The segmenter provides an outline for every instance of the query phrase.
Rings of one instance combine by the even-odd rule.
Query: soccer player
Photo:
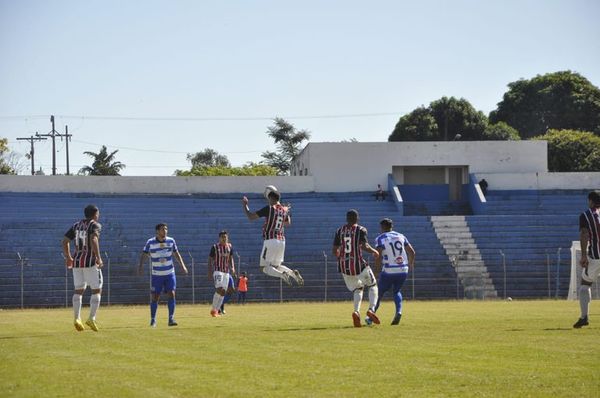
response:
[[[100,304],[103,281],[101,269],[103,265],[99,247],[99,237],[102,225],[98,222],[100,213],[98,207],[90,204],[83,209],[85,218],[77,222],[66,232],[62,241],[62,247],[66,266],[73,269],[74,293],[72,299],[74,315],[74,325],[77,331],[84,331],[84,326],[80,318],[82,302],[82,296],[88,284],[93,292],[90,298],[90,313],[86,325],[97,332],[96,314]],[[75,240],[75,256],[71,256],[70,243]]]
[[[280,203],[280,192],[270,191],[267,197],[268,205],[255,212],[250,212],[248,205],[249,201],[247,197],[242,198],[243,209],[248,219],[252,221],[262,217],[265,218],[262,235],[264,240],[259,266],[263,273],[281,279],[291,286],[291,279],[295,280],[298,285],[302,286],[304,282],[303,278],[298,270],[293,270],[281,264],[284,260],[285,244],[284,227],[291,224],[290,205],[284,206]]]
[[[581,277],[581,284],[579,292],[579,299],[581,312],[581,316],[573,326],[575,328],[579,328],[589,325],[588,315],[591,298],[591,286],[600,274],[600,191],[593,191],[588,194],[588,202],[589,208],[579,216],[580,239],[581,255],[580,264],[583,269]]]
[[[213,296],[212,307],[210,313],[212,317],[218,317],[224,301],[225,294],[231,294],[234,290],[233,286],[229,286],[231,274],[235,275],[235,266],[233,258],[233,246],[228,240],[228,234],[226,230],[219,233],[219,242],[212,246],[208,259],[208,277],[213,280],[215,288],[215,292]]]
[[[168,226],[164,223],[160,223],[155,226],[156,233],[155,237],[148,239],[140,257],[138,270],[138,274],[142,275],[144,262],[150,257],[151,261],[152,276],[151,285],[151,299],[150,308],[151,316],[150,327],[156,327],[156,314],[160,295],[163,291],[168,294],[168,311],[169,315],[168,322],[168,326],[176,326],[178,325],[174,318],[176,303],[175,295],[176,287],[176,279],[173,258],[175,258],[180,265],[184,273],[189,273],[178,250],[175,240],[167,235],[168,231]]]
[[[386,291],[392,288],[396,310],[391,325],[399,325],[402,314],[402,295],[400,290],[407,278],[409,270],[414,268],[415,252],[412,246],[404,235],[393,230],[393,222],[390,218],[385,218],[380,221],[381,234],[376,239],[375,247],[379,254],[375,261],[377,269],[381,270],[378,283],[379,291],[379,295],[375,310],[376,313],[382,298]],[[365,322],[369,323],[371,319],[367,318]]]
[[[335,234],[332,251],[334,256],[338,258],[338,270],[343,276],[346,285],[349,291],[353,292],[354,302],[354,311],[352,314],[353,323],[355,327],[361,327],[360,312],[360,307],[362,302],[364,286],[369,289],[369,308],[366,314],[372,322],[377,324],[381,323],[375,313],[375,307],[378,297],[378,289],[375,277],[371,268],[363,257],[362,252],[363,249],[373,254],[374,258],[379,257],[379,252],[369,245],[367,238],[367,232],[366,228],[358,224],[359,216],[358,211],[352,209],[347,212],[346,217],[346,224],[339,228]]]

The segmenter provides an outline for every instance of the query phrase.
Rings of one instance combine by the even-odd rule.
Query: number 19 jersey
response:
[[[391,231],[380,234],[376,239],[375,246],[379,249],[383,249],[381,253],[382,271],[389,274],[408,273],[408,259],[404,247],[410,243],[403,234],[394,231]]]

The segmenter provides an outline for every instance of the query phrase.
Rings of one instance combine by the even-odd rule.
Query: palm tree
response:
[[[120,162],[114,160],[115,155],[118,151],[118,149],[108,155],[106,146],[103,145],[98,153],[87,151],[83,153],[94,159],[92,166],[84,166],[78,173],[86,175],[120,176],[119,172],[127,166]]]

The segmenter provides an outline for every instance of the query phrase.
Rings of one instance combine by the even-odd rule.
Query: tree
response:
[[[10,166],[9,161],[10,156],[10,152],[8,146],[8,141],[6,138],[0,139],[0,174],[17,174],[14,168]]]
[[[548,163],[549,171],[554,172],[589,172],[600,171],[600,138],[592,133],[572,130],[550,130],[544,135],[539,136],[532,138],[535,140],[546,140],[548,143]]]
[[[310,132],[307,130],[298,130],[290,123],[281,118],[275,118],[273,126],[268,127],[267,134],[274,139],[277,148],[277,152],[268,151],[263,152],[261,156],[265,159],[264,163],[278,170],[278,175],[285,175],[289,173],[290,167],[293,159],[300,153],[302,142],[310,139]]]
[[[106,146],[103,145],[98,153],[87,151],[83,153],[94,159],[92,166],[85,166],[79,170],[79,174],[90,175],[115,176],[120,176],[119,172],[127,166],[118,161],[114,161],[115,155],[119,150],[116,150],[108,154]]]
[[[277,175],[278,170],[268,165],[260,164],[250,162],[241,167],[219,166],[205,166],[193,167],[190,171],[175,170],[175,176],[272,176]]]
[[[193,154],[187,153],[187,160],[192,163],[192,168],[207,167],[231,167],[230,163],[226,155],[221,155],[216,151],[210,148],[207,148],[202,151]]]
[[[516,141],[521,139],[517,130],[513,128],[507,124],[503,122],[499,122],[495,124],[489,124],[486,128],[483,133],[482,140],[505,140]]]
[[[600,136],[600,90],[584,77],[577,73],[569,71],[562,71],[537,76],[529,80],[522,79],[508,84],[509,89],[504,95],[502,101],[498,103],[497,109],[491,112],[489,118],[492,123],[503,121],[519,131],[523,139],[545,134],[549,129],[568,129],[592,132]]]
[[[488,124],[487,118],[481,111],[477,111],[465,98],[457,99],[453,97],[442,97],[441,99],[431,102],[428,108],[420,107],[400,119],[388,140],[393,141],[448,141],[457,139],[466,140],[479,140],[484,139],[484,132]]]

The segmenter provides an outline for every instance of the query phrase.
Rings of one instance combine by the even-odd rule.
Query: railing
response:
[[[329,259],[326,253],[322,251],[322,259],[299,263],[285,263],[290,268],[298,268],[305,276],[305,286],[296,288],[287,287],[282,281],[265,275],[259,269],[254,258],[247,262],[238,254],[236,268],[239,276],[243,269],[250,276],[247,302],[319,301],[350,300],[351,295],[347,290],[342,278],[337,272],[337,263]],[[23,252],[16,252],[16,264],[19,268],[19,298],[2,301],[4,307],[70,306],[73,289],[71,272],[64,266],[64,259],[57,255],[53,265],[33,265]],[[114,260],[104,251],[105,263],[103,270],[105,274],[104,287],[105,305],[126,304],[143,304],[148,302],[150,273],[147,267],[143,276],[135,276],[134,265],[113,264]],[[432,272],[422,273],[418,260],[402,290],[404,297],[408,299],[462,299],[466,297],[465,290],[457,272],[450,272],[440,264],[443,274],[437,275]],[[195,304],[210,302],[214,289],[212,279],[207,278],[207,262],[197,262],[189,251],[188,265],[189,276],[181,275],[177,265],[178,288],[177,292],[178,302]],[[524,278],[523,273],[530,265],[527,261],[519,259],[518,254],[499,249],[498,263],[487,265],[500,297],[507,298],[511,294],[515,295],[516,287]],[[561,248],[546,250],[545,269],[536,273],[528,272],[526,277],[536,292],[534,297],[560,298],[566,296],[567,287],[561,287]],[[64,285],[53,278],[54,282],[44,285],[40,284],[50,272],[39,272],[46,268],[64,267]],[[562,283],[566,285],[565,275],[569,274],[562,263]],[[0,282],[0,295],[11,287]],[[452,267],[458,267],[460,258],[451,258]],[[392,298],[389,291],[384,299]],[[132,272],[123,272],[125,267]],[[556,268],[552,265],[556,259]]]

